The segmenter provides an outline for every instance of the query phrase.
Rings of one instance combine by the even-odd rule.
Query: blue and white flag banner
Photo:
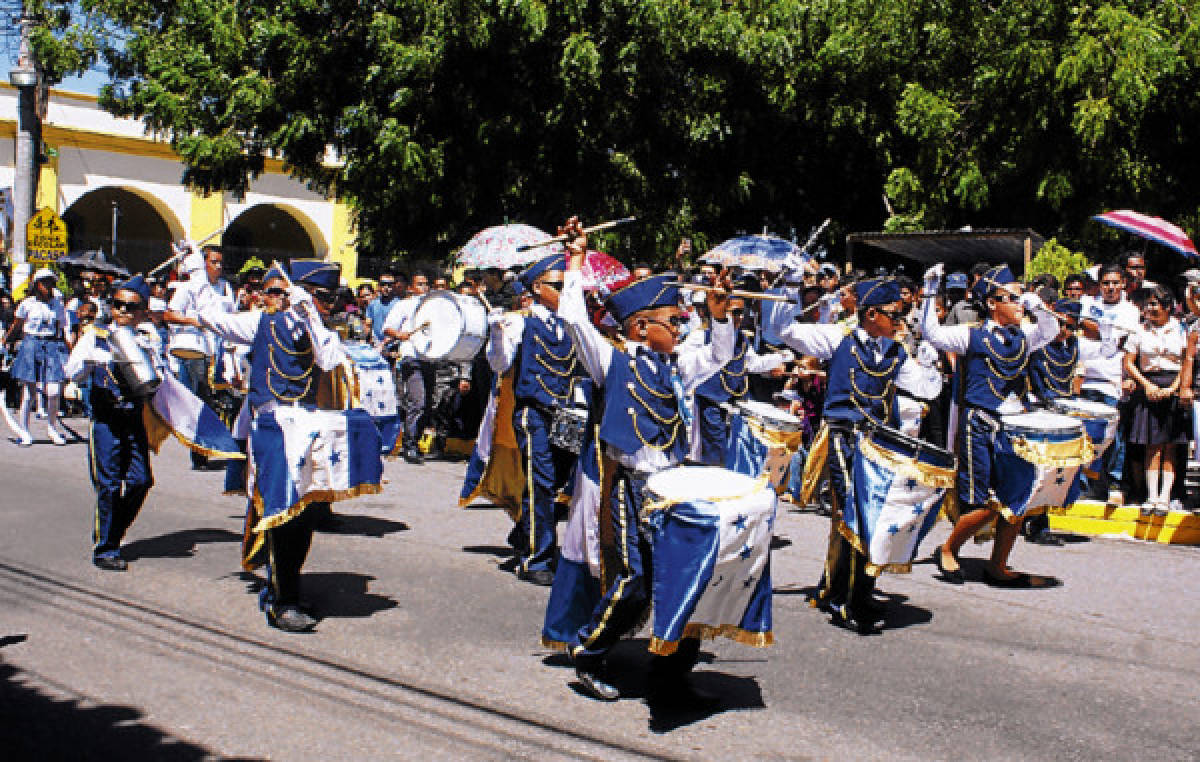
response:
[[[953,461],[936,463],[887,450],[885,444],[860,435],[853,467],[853,484],[854,498],[845,508],[839,530],[856,549],[867,556],[867,572],[876,576],[882,571],[908,573],[921,543],[936,522],[947,489],[953,486],[955,474]]]
[[[681,638],[714,638],[721,635],[747,645],[762,647],[772,644],[772,588],[770,578],[770,549],[777,497],[763,479],[753,479],[721,469],[696,467],[683,470],[721,472],[721,483],[712,492],[722,495],[712,500],[691,496],[676,500],[646,500],[647,522],[652,532],[653,556],[652,573],[653,629],[649,650],[662,656],[675,652]],[[685,474],[696,483],[706,483],[701,474]]]
[[[1085,433],[1074,438],[1063,438],[1059,441],[1032,442],[1021,436],[1003,430],[996,435],[996,467],[1003,475],[995,489],[995,501],[991,504],[1010,522],[1021,516],[1033,515],[1064,506],[1070,498],[1080,468],[1094,460],[1094,451],[1091,438]]]
[[[186,387],[169,373],[163,373],[163,378],[155,394],[144,408],[144,419],[151,444],[157,452],[165,433],[164,428],[188,448],[209,457],[231,459],[241,459],[246,458],[231,433],[216,413]]]
[[[357,383],[357,394],[361,407],[367,411],[379,429],[382,441],[381,450],[384,455],[392,453],[403,431],[403,419],[400,413],[394,375],[392,369],[376,348],[362,342],[343,342],[343,348],[352,362]]]
[[[250,460],[248,487],[260,517],[253,531],[260,532],[283,524],[313,502],[333,502],[382,491],[382,463],[379,432],[368,414],[360,409],[334,411],[285,406],[257,415],[252,425],[249,444]]]

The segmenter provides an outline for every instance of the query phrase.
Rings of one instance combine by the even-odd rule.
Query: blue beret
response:
[[[1000,265],[986,270],[972,289],[973,294],[981,303],[992,290],[998,287],[1006,286],[1016,282],[1015,276],[1007,265]]]
[[[144,304],[149,302],[150,292],[149,286],[141,275],[134,275],[125,281],[117,285],[114,291],[119,290],[128,290],[139,294]]]
[[[884,305],[898,301],[902,298],[899,281],[891,277],[877,277],[862,280],[855,284],[856,303],[859,308]]]
[[[966,289],[968,285],[968,279],[966,274],[961,272],[955,272],[947,276],[946,283],[946,289]]]
[[[339,287],[341,268],[339,263],[313,259],[294,259],[289,264],[290,276],[293,283],[307,285],[334,291]]]
[[[528,290],[536,280],[549,270],[565,270],[565,258],[562,253],[548,256],[529,265],[517,276],[519,281]]]
[[[615,319],[622,323],[637,311],[679,305],[679,287],[675,285],[679,277],[673,273],[665,273],[648,277],[627,285],[611,294],[608,301],[609,310]]]
[[[1081,317],[1082,311],[1082,307],[1081,302],[1077,300],[1064,298],[1059,300],[1054,303],[1053,310],[1058,313],[1067,315],[1077,319]]]

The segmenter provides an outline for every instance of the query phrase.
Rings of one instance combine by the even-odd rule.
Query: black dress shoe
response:
[[[94,566],[103,570],[110,571],[126,571],[128,567],[127,563],[124,559],[117,557],[102,557],[93,559]]]
[[[405,449],[404,458],[409,464],[420,465],[424,462],[422,455],[416,447],[409,447]]]
[[[518,578],[525,581],[541,586],[552,586],[554,579],[554,572],[548,570],[543,569],[530,571],[522,570],[518,572]]]
[[[942,563],[942,546],[938,546],[934,551],[933,556],[937,567],[940,573],[940,579],[948,583],[959,585],[964,584],[965,578],[960,567],[958,570],[947,570]]]
[[[1048,529],[1044,529],[1027,538],[1029,542],[1041,545],[1052,546],[1061,546],[1064,544],[1062,540],[1056,536]]]
[[[586,694],[601,701],[611,702],[620,699],[619,690],[613,685],[600,678],[596,672],[590,671],[576,667],[576,677],[580,682]]]
[[[297,633],[310,631],[317,625],[317,620],[303,611],[298,606],[286,606],[282,607],[273,607],[267,610],[267,620],[270,625],[286,632]]]

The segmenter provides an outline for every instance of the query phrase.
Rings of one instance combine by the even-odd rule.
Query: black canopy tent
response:
[[[897,265],[911,263],[915,266],[909,276],[920,277],[924,269],[938,262],[944,263],[948,272],[956,269],[965,271],[979,262],[999,264],[1004,263],[1023,274],[1028,270],[1029,262],[1044,243],[1044,237],[1030,229],[981,229],[975,230],[920,231],[901,233],[870,232],[852,233],[847,236],[847,265],[869,270],[881,266],[895,271]]]

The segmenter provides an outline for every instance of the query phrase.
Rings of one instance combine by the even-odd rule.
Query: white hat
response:
[[[165,312],[167,308],[167,304],[165,300],[155,297],[150,297],[148,304],[148,312]]]
[[[38,269],[34,274],[31,280],[34,282],[44,279],[51,279],[57,281],[58,276],[52,269],[42,267]]]

